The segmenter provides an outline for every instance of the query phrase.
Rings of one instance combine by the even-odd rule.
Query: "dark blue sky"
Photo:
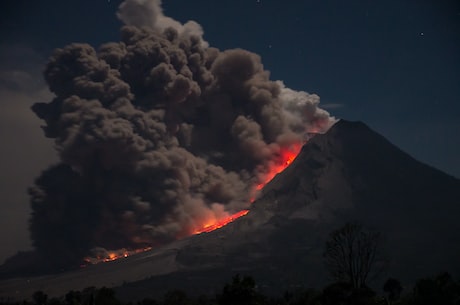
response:
[[[460,23],[460,2],[455,0],[358,0],[354,1],[332,0],[293,0],[289,1],[267,0],[163,0],[164,14],[182,22],[194,20],[201,24],[205,33],[204,37],[212,46],[220,49],[243,48],[259,54],[266,69],[270,71],[272,80],[283,80],[288,87],[318,94],[321,98],[321,105],[338,118],[363,121],[415,158],[460,178]],[[0,3],[0,132],[5,148],[1,155],[0,189],[7,201],[19,207],[12,210],[4,205],[0,211],[9,209],[11,214],[2,231],[8,231],[23,225],[22,237],[27,238],[26,226],[28,211],[28,201],[25,189],[46,165],[55,160],[51,142],[45,140],[39,127],[40,123],[28,109],[35,101],[47,101],[51,97],[39,89],[44,85],[40,72],[53,49],[74,42],[86,42],[96,47],[102,43],[119,40],[119,29],[121,24],[115,16],[120,0],[45,0],[41,1],[7,0]],[[21,238],[11,249],[25,246]]]
[[[264,0],[215,1],[201,0],[163,0],[164,13],[180,21],[195,20],[204,27],[206,41],[218,49],[243,48],[261,55],[265,68],[271,71],[272,79],[282,79],[288,87],[319,94],[323,103],[334,116],[352,120],[362,120],[417,158],[456,176],[460,177],[460,141],[457,136],[460,126],[460,6],[458,1],[442,0],[400,0],[378,1],[362,0],[352,1],[330,0],[290,1]],[[87,42],[95,46],[108,41],[118,40],[120,23],[114,15],[120,1],[105,0],[53,1],[6,1],[2,10],[2,42],[8,44],[21,44],[32,48],[46,58],[53,48],[63,46],[71,42]]]

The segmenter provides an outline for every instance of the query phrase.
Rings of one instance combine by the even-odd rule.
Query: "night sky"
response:
[[[362,121],[417,159],[456,177],[460,177],[460,119],[460,2],[453,0],[393,0],[379,1],[361,0],[353,1],[331,0],[282,1],[272,0],[192,0],[165,0],[163,4],[164,14],[182,22],[194,20],[204,28],[204,38],[212,46],[220,49],[243,48],[260,55],[265,68],[270,71],[272,80],[281,80],[290,88],[318,94],[321,98],[320,106],[338,118]],[[56,1],[47,0],[41,1],[7,0],[1,2],[0,79],[0,134],[2,141],[0,168],[0,190],[2,197],[0,208],[0,240],[2,244],[0,261],[20,250],[29,248],[27,221],[30,211],[26,189],[46,166],[57,160],[51,140],[45,138],[39,126],[43,123],[29,110],[34,102],[48,102],[52,98],[41,75],[44,66],[53,49],[75,42],[86,42],[97,48],[102,42],[119,41],[119,29],[122,24],[116,17],[117,8],[121,1],[103,0]]]

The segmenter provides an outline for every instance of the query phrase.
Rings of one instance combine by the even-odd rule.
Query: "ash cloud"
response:
[[[97,49],[87,44],[72,44],[54,51],[43,74],[54,97],[49,103],[36,103],[32,108],[38,117],[45,121],[44,130],[46,137],[54,139],[61,162],[45,171],[30,189],[32,212],[30,227],[34,246],[42,255],[59,254],[69,260],[82,258],[94,246],[110,249],[156,246],[191,234],[207,221],[220,218],[248,207],[255,185],[263,179],[279,156],[280,149],[302,142],[305,133],[312,130],[324,131],[335,121],[327,112],[318,108],[319,96],[290,90],[280,82],[271,81],[259,55],[240,49],[222,51],[210,47],[202,38],[203,33],[198,23],[190,22],[183,25],[163,15],[160,1],[127,0],[120,5],[118,17],[126,23],[121,30],[121,41],[104,44]]]
[[[204,47],[208,47],[209,45],[203,38],[204,32],[200,24],[194,21],[187,21],[184,25],[170,17],[164,15],[161,5],[161,0],[125,0],[120,6],[117,16],[124,24],[139,27],[146,27],[154,30],[163,31],[168,28],[175,29],[181,38],[186,38],[192,36],[200,37],[200,42]]]

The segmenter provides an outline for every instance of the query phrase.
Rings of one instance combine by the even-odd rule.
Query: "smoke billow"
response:
[[[118,16],[126,25],[121,29],[121,41],[104,44],[97,49],[87,44],[72,44],[54,51],[45,70],[45,78],[55,97],[48,103],[37,103],[31,108],[46,124],[43,128],[47,137],[54,139],[61,162],[43,172],[30,191],[33,212],[30,223],[32,240],[38,252],[45,255],[56,254],[68,260],[81,258],[90,248],[101,247],[110,249],[155,246],[191,234],[209,220],[216,220],[248,207],[255,185],[262,181],[279,156],[280,150],[302,142],[305,133],[312,130],[325,131],[334,121],[327,112],[318,108],[319,96],[287,89],[282,82],[271,81],[258,55],[241,49],[221,51],[211,47],[203,40],[201,27],[193,21],[182,24],[162,14],[160,0],[127,0],[120,5]]]

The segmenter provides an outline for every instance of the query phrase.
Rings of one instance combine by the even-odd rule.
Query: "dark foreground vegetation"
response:
[[[122,301],[118,299],[113,289],[104,287],[99,289],[92,287],[87,288],[82,291],[69,291],[65,296],[58,298],[50,298],[42,291],[35,292],[30,300],[15,302],[6,299],[0,300],[0,304],[7,305],[17,304],[30,305],[169,305],[298,305],[366,305],[370,304],[387,305],[460,305],[460,281],[453,279],[449,273],[443,273],[433,277],[418,280],[413,288],[406,292],[398,280],[391,278],[387,280],[379,293],[367,287],[353,288],[352,283],[342,282],[332,283],[321,290],[309,289],[300,289],[293,291],[287,291],[281,296],[269,296],[260,292],[256,282],[252,277],[235,275],[230,282],[225,285],[217,295],[204,295],[197,297],[192,297],[180,290],[172,290],[164,295],[161,299],[146,298],[138,301]]]

